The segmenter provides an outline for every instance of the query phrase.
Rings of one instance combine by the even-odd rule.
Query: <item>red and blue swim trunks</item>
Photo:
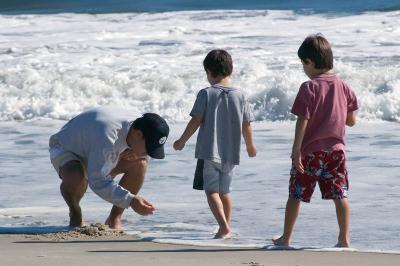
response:
[[[339,199],[346,198],[349,186],[347,170],[345,164],[345,154],[341,149],[336,151],[320,151],[312,153],[303,158],[302,162],[305,170],[303,174],[296,170],[293,164],[290,174],[291,175],[289,183],[289,197],[306,202],[310,202],[311,197],[314,191],[317,181],[322,195],[322,199]]]

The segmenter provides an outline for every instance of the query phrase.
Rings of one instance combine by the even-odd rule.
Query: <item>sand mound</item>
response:
[[[106,225],[99,223],[92,224],[85,226],[75,228],[70,231],[66,232],[62,232],[43,234],[33,236],[28,234],[26,237],[31,239],[40,240],[45,240],[45,239],[54,241],[73,240],[82,240],[104,238],[108,238],[106,239],[125,236],[127,235],[123,231],[111,229]]]

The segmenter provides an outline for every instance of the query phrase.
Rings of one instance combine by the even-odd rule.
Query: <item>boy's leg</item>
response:
[[[341,199],[336,199],[334,200],[339,228],[340,232],[339,230],[338,242],[335,247],[350,247],[349,222],[350,224],[350,209],[349,205],[348,200],[347,198],[343,198]]]
[[[63,197],[69,208],[70,226],[83,226],[83,221],[81,209],[79,203],[87,189],[87,181],[84,174],[84,170],[80,162],[73,160],[75,161],[70,161],[63,165],[60,170],[60,175],[62,182],[60,186],[60,190]]]
[[[140,159],[135,161],[123,160],[119,161],[116,167],[111,171],[116,173],[113,178],[119,173],[125,173],[119,183],[119,185],[123,187],[129,191],[133,194],[137,194],[141,188],[143,184],[147,167],[147,159]],[[111,210],[109,215],[105,223],[111,228],[120,230],[124,229],[122,225],[121,220],[122,215],[125,209],[124,208],[120,208],[114,205]]]
[[[284,246],[289,246],[291,242],[294,226],[298,216],[300,208],[301,201],[310,202],[313,193],[316,185],[316,180],[314,176],[308,175],[308,167],[314,165],[318,165],[318,161],[315,162],[315,156],[307,155],[302,161],[303,165],[307,171],[301,173],[297,170],[293,164],[290,172],[289,189],[289,197],[287,201],[285,213],[284,230],[283,235],[280,237],[272,240],[275,245]]]
[[[350,247],[349,231],[350,209],[347,196],[349,184],[346,167],[346,163],[344,151],[338,150],[340,151],[334,151],[327,153],[324,159],[324,170],[325,176],[322,176],[319,181],[322,197],[324,199],[333,199],[336,209],[337,219],[339,227],[339,233],[337,247]]]
[[[230,220],[230,206],[229,197],[221,197],[221,193],[226,193],[230,191],[221,186],[220,182],[221,180],[221,164],[216,163],[208,160],[204,160],[203,178],[204,182],[204,189],[207,196],[208,203],[211,210],[213,214],[219,225],[219,229],[214,238],[225,238],[229,237],[231,232],[228,217]],[[227,218],[225,212],[229,213]]]
[[[232,209],[232,199],[230,193],[219,193],[219,196],[223,205],[224,212],[226,220],[229,226],[230,226],[231,217]]]
[[[223,163],[219,165],[219,196],[222,202],[224,210],[226,220],[229,226],[230,226],[231,217],[232,209],[232,200],[230,192],[231,190],[231,185],[234,168],[235,166],[229,163]]]
[[[292,198],[289,197],[287,202],[285,214],[284,231],[282,236],[276,239],[272,240],[275,245],[284,246],[289,246],[291,242],[291,239],[295,223],[299,213],[300,207],[300,201],[296,199]]]
[[[207,198],[209,206],[213,214],[219,225],[219,229],[214,238],[222,238],[229,237],[231,230],[230,232],[230,227],[227,220],[225,216],[225,212],[224,207],[222,201],[218,192],[208,192],[206,191]]]

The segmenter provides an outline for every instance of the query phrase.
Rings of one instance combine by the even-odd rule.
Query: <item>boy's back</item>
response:
[[[303,83],[300,88],[292,109],[292,113],[296,115],[300,115],[308,119],[308,125],[303,139],[302,150],[303,154],[307,154],[321,150],[344,150],[344,142],[345,128],[347,113],[357,110],[357,102],[356,97],[351,88],[334,74],[326,74],[315,77],[309,81]]]
[[[203,62],[204,69],[211,87],[200,90],[190,114],[192,117],[182,135],[174,144],[174,149],[179,150],[183,149],[189,138],[199,129],[195,155],[198,159],[193,186],[194,189],[204,189],[207,196],[207,200],[210,208],[219,225],[219,229],[213,238],[223,238],[230,237],[231,232],[230,225],[232,206],[232,200],[230,194],[234,166],[239,164],[241,133],[245,141],[249,157],[256,157],[256,149],[252,137],[251,123],[252,117],[248,103],[242,91],[230,87],[230,78],[233,68],[232,59],[227,51],[218,49],[208,53]]]
[[[289,195],[286,206],[283,236],[273,239],[273,244],[286,246],[290,245],[293,231],[300,209],[300,201],[309,202],[318,182],[322,198],[331,200],[335,203],[339,232],[337,247],[350,247],[349,227],[350,213],[347,197],[349,185],[344,148],[344,141],[345,125],[351,126],[355,125],[355,111],[357,107],[357,100],[353,91],[342,81],[335,76],[331,71],[333,67],[333,54],[329,43],[321,34],[307,36],[299,48],[298,52],[305,74],[312,80],[302,83],[291,112],[296,115],[297,119],[292,151],[292,168],[290,172],[289,189]]]
[[[250,122],[252,119],[252,115],[244,94],[241,90],[222,86],[217,84],[207,88],[203,89],[198,93],[196,101],[190,114],[192,117],[199,116],[204,118],[199,130],[196,147],[195,157],[199,159],[211,160],[218,162],[228,162],[235,165],[239,164],[242,124],[242,122]]]

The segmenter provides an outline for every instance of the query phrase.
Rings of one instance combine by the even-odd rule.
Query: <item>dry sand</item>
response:
[[[276,266],[280,265],[301,266],[335,266],[339,265],[366,266],[400,266],[400,255],[394,254],[351,252],[280,251],[275,250],[231,248],[201,247],[161,244],[141,240],[134,236],[124,234],[123,232],[110,230],[100,223],[68,232],[37,235],[9,234],[0,234],[0,265],[30,265],[34,266],[45,265],[94,265],[98,266],[107,265],[141,265],[190,266],[236,265],[245,266]]]

